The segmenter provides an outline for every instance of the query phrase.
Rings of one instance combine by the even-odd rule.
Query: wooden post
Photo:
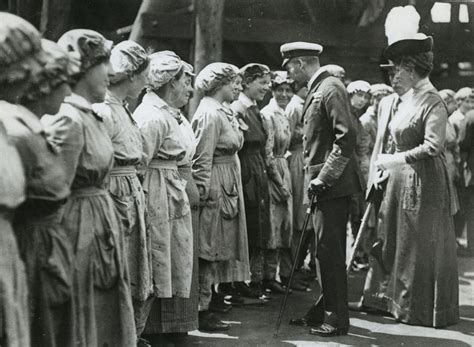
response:
[[[72,0],[43,0],[40,22],[40,30],[45,38],[55,41],[59,39],[66,31],[70,29],[70,17],[72,6]]]
[[[194,55],[194,69],[196,73],[200,72],[205,66],[212,62],[220,61],[222,57],[223,29],[224,10],[225,0],[195,0],[195,20]],[[200,97],[195,93],[190,103],[189,112],[189,118],[191,118],[199,103]]]

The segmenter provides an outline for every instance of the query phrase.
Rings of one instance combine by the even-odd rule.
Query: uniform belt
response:
[[[285,155],[279,155],[281,154],[277,155],[274,155],[274,158],[277,159],[285,159]]]
[[[107,193],[106,189],[95,187],[84,187],[86,188],[73,189],[71,195],[74,197],[88,197],[106,195]]]
[[[150,162],[149,166],[150,168],[157,169],[176,169],[178,168],[176,160],[168,160],[154,159]]]
[[[112,176],[129,176],[134,175],[136,174],[136,170],[135,166],[116,166],[118,167],[113,167],[109,174]]]
[[[235,161],[235,155],[230,155],[226,156],[217,156],[213,157],[213,164],[225,164],[234,163]]]

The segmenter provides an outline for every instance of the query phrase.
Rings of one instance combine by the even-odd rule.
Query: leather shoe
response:
[[[302,318],[298,318],[290,319],[290,320],[289,324],[291,325],[307,327],[316,327],[320,326],[322,322],[318,322],[307,318],[305,317],[300,317]]]
[[[265,289],[269,289],[271,293],[278,294],[285,294],[286,292],[286,290],[284,286],[279,282],[275,280],[265,280],[263,283],[263,285]],[[293,292],[292,291],[290,288],[289,293]]]
[[[349,328],[340,328],[334,327],[328,323],[324,323],[315,328],[311,328],[310,330],[310,334],[315,335],[317,335],[323,337],[327,337],[338,336],[347,335]]]
[[[199,330],[202,331],[206,332],[225,331],[229,330],[230,326],[230,325],[223,322],[218,319],[214,314],[209,311],[200,311],[199,314]]]

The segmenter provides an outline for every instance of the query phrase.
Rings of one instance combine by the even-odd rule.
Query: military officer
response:
[[[304,133],[305,181],[309,182],[308,193],[316,195],[316,205],[313,222],[317,235],[317,256],[321,272],[322,293],[303,318],[291,319],[290,324],[308,326],[312,327],[309,333],[325,337],[340,335],[346,335],[349,329],[349,321],[347,297],[347,279],[345,268],[346,228],[348,220],[351,195],[361,191],[363,186],[360,171],[354,153],[356,142],[356,122],[351,114],[349,98],[344,85],[341,81],[320,67],[319,56],[324,48],[319,44],[303,42],[294,42],[281,45],[281,53],[284,60],[283,64],[292,79],[299,84],[307,83],[309,92],[306,98],[303,110],[304,124]]]

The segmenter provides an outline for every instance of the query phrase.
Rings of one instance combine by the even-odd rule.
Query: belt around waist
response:
[[[178,168],[176,160],[166,160],[154,159],[150,162],[149,166],[150,168],[157,169],[176,169]]]
[[[277,159],[285,159],[285,155],[284,154],[280,154],[276,155],[274,153],[274,158]]]
[[[136,170],[135,166],[116,166],[118,167],[113,167],[110,172],[110,175],[113,176],[131,176],[136,174]]]
[[[96,187],[84,187],[86,188],[73,189],[71,193],[72,197],[89,197],[96,196],[107,195],[108,192],[105,189]]]
[[[213,164],[225,164],[234,163],[235,161],[235,155],[231,155],[227,156],[221,156],[213,157]]]

